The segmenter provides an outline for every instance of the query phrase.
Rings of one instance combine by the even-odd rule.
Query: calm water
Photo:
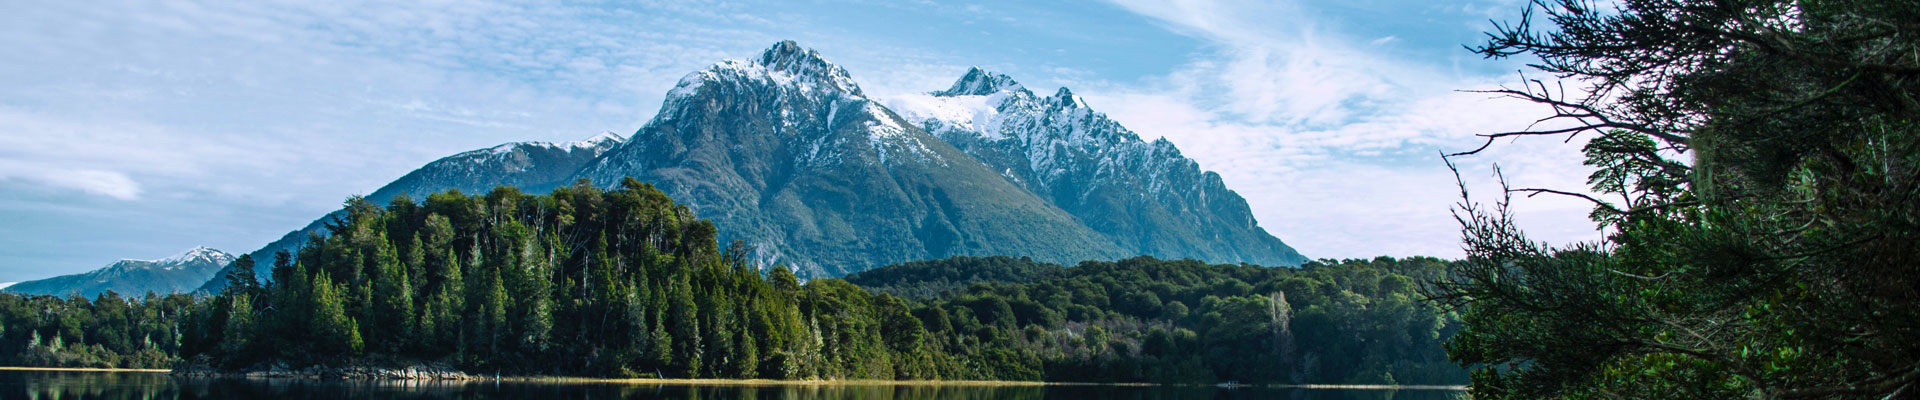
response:
[[[0,399],[44,400],[175,399],[508,399],[520,400],[617,399],[875,399],[904,400],[963,399],[974,400],[1003,399],[1300,399],[1437,400],[1458,398],[1462,392],[1413,390],[1394,391],[1372,390],[1231,389],[1201,387],[1035,387],[899,386],[778,386],[762,387],[671,385],[506,383],[420,384],[285,380],[187,379],[154,373],[0,371]]]

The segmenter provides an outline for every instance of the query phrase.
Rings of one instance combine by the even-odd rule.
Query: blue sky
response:
[[[1118,0],[1078,2],[754,1],[408,2],[101,1],[12,4],[0,23],[0,181],[0,283],[96,269],[120,258],[154,259],[202,244],[232,252],[249,251],[441,155],[513,141],[579,139],[604,131],[630,135],[654,115],[664,94],[682,76],[726,58],[749,58],[776,41],[794,39],[848,69],[868,93],[877,97],[942,89],[973,65],[1003,72],[1033,88],[1070,87],[1091,104],[1148,138],[1166,137],[1248,199],[1263,226],[1310,257],[1459,256],[1457,227],[1447,212],[1459,193],[1436,153],[1478,146],[1473,134],[1522,128],[1542,111],[1526,104],[1462,91],[1518,82],[1519,61],[1485,61],[1461,48],[1480,39],[1490,19],[1511,20],[1522,4],[1514,0],[1417,1],[1395,0],[1301,1]],[[1516,186],[1581,187],[1576,147],[1553,140],[1516,141],[1462,163],[1477,194],[1493,195],[1490,166],[1499,164]],[[1554,244],[1597,238],[1583,204],[1563,199],[1523,199],[1518,206],[1524,225]]]

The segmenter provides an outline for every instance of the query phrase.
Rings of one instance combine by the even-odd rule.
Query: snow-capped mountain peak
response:
[[[610,148],[624,142],[625,138],[615,133],[604,131],[591,137],[581,140],[557,143],[542,141],[511,142],[484,149],[474,150],[461,153],[447,159],[465,159],[471,162],[483,162],[492,158],[514,155],[517,149],[523,153],[538,148],[550,149],[562,151],[574,151],[583,150],[597,152]]]
[[[739,88],[743,85],[762,87],[768,86],[785,91],[791,91],[810,96],[865,98],[865,94],[843,68],[825,60],[815,50],[803,48],[793,41],[783,41],[773,45],[755,60],[725,60],[706,69],[685,75],[668,94],[663,109],[677,108],[675,104],[699,93],[710,84],[721,84],[725,87]],[[663,112],[662,117],[671,117]]]
[[[1074,94],[1066,87],[1061,87],[1052,97],[1060,105],[1067,108],[1088,108],[1084,99]]]
[[[184,292],[214,277],[214,273],[235,260],[235,256],[218,250],[201,246],[158,260],[143,260],[123,259],[102,268],[78,274],[66,275],[2,286],[6,291],[16,293],[92,297],[107,291],[113,291],[129,297],[136,297],[151,292],[163,294]]]
[[[567,142],[561,146],[574,149],[586,149],[597,148],[608,144],[616,145],[625,141],[624,137],[608,130],[603,132],[583,140]]]
[[[800,47],[796,42],[789,40],[777,43],[764,52],[757,63],[771,72],[786,75],[794,79],[845,91],[860,97],[865,96],[847,72],[839,66],[825,60],[816,51]]]
[[[1002,92],[1019,91],[1025,89],[1022,85],[1007,75],[989,72],[976,66],[971,68],[963,77],[958,80],[947,90],[933,92],[932,95],[945,97],[973,95],[989,95]]]
[[[1170,141],[1143,141],[1138,135],[1088,106],[1085,100],[1063,86],[1049,96],[1037,95],[1011,78],[973,67],[947,90],[886,98],[887,105],[904,119],[989,164],[1008,178],[1036,193],[1052,196],[1056,204],[1088,221],[1089,225],[1131,246],[1140,253],[1174,257],[1195,256],[1210,259],[1234,259],[1274,265],[1297,264],[1305,259],[1257,226],[1243,200],[1221,183],[1217,174],[1200,170],[1195,162],[1183,156]]]
[[[160,260],[152,261],[157,264],[168,265],[175,265],[198,261],[219,264],[224,264],[233,260],[234,256],[221,251],[203,246],[198,246],[175,255]]]

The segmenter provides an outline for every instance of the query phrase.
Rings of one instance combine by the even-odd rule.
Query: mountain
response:
[[[481,194],[499,184],[538,194],[583,177],[610,188],[629,176],[651,184],[716,224],[723,240],[750,243],[762,265],[786,264],[805,277],[833,277],[895,263],[960,256],[1025,256],[1041,262],[1068,264],[1141,255],[1232,263],[1296,265],[1307,259],[1258,226],[1245,200],[1225,186],[1217,174],[1203,171],[1167,140],[1145,141],[1064,88],[1051,96],[1038,96],[1007,76],[974,68],[947,90],[880,100],[868,96],[845,70],[791,41],[777,43],[752,60],[728,60],[685,76],[667,95],[657,115],[627,140],[608,134],[571,144],[516,143],[462,153],[428,164],[367,196],[379,205],[404,192],[417,195],[451,189]],[[253,253],[264,277],[275,250],[294,250],[311,234],[320,234],[323,218]],[[215,291],[225,282],[215,279],[201,289]]]
[[[604,132],[584,140],[562,143],[538,142],[523,142],[503,144],[491,148],[468,151],[434,161],[378,189],[368,196],[368,200],[383,204],[404,193],[419,202],[428,194],[454,189],[470,194],[484,194],[499,186],[513,186],[529,192],[544,192],[572,182],[574,171],[625,140],[612,132]]]
[[[668,95],[658,114],[626,143],[584,167],[578,175],[608,185],[630,176],[655,186],[716,224],[725,239],[738,239],[754,246],[761,261],[791,265],[804,276],[830,277],[905,261],[963,255],[1017,255],[1055,262],[1118,258],[1131,254],[1059,208],[952,145],[923,131],[865,95],[845,70],[790,41],[778,43],[753,60],[723,62],[685,77]]]
[[[32,295],[53,295],[57,296],[76,295],[91,298],[109,290],[130,297],[144,296],[148,292],[159,294],[181,293],[195,288],[214,277],[216,272],[234,261],[235,257],[227,253],[204,247],[196,247],[177,255],[159,260],[140,260],[124,259],[90,272],[16,283],[6,287],[0,291]]]
[[[376,190],[365,197],[370,202],[384,205],[396,197],[406,195],[417,201],[422,201],[426,195],[453,189],[472,194],[484,194],[498,186],[514,186],[530,192],[544,192],[572,182],[573,173],[583,165],[623,142],[623,138],[610,132],[604,132],[584,140],[561,143],[532,141],[502,144],[497,146],[464,152],[433,161]],[[326,235],[325,222],[344,212],[337,210],[285,235],[260,249],[249,253],[256,261],[256,275],[269,280],[275,253],[281,250],[295,252],[312,234]],[[225,286],[225,279],[208,279],[195,291],[203,293],[215,293]],[[226,276],[229,266],[222,267],[214,277]]]
[[[907,120],[991,166],[1012,181],[1045,198],[1111,239],[1128,252],[1172,259],[1191,258],[1216,262],[1241,262],[1265,265],[1298,265],[1308,260],[1258,225],[1245,199],[1226,187],[1218,174],[1203,170],[1164,138],[1149,142],[1087,105],[1085,100],[1063,87],[1050,96],[1039,96],[1010,77],[974,67],[947,90],[888,98],[889,107]]]

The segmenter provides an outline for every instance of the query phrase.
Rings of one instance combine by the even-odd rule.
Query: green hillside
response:
[[[1463,371],[1445,362],[1438,344],[1450,331],[1450,319],[1415,300],[1415,281],[1438,275],[1448,264],[1434,259],[1347,261],[1288,269],[1137,258],[1064,267],[1005,257],[944,259],[887,267],[843,279],[800,280],[786,268],[758,269],[745,245],[718,246],[715,228],[649,185],[630,179],[608,192],[585,181],[538,196],[503,187],[479,197],[453,191],[429,196],[420,204],[401,196],[384,208],[354,197],[342,217],[329,223],[332,234],[273,260],[276,280],[264,285],[240,267],[222,294],[192,302],[184,312],[134,315],[122,299],[7,298],[0,350],[18,364],[60,363],[45,343],[114,344],[94,351],[146,352],[232,371],[269,366],[446,364],[481,373],[632,377],[816,379],[929,379],[1169,382],[1451,383],[1464,381]],[[36,313],[46,303],[89,312]],[[64,322],[80,314],[101,322],[131,319],[137,323]],[[169,345],[128,345],[124,339],[136,336]],[[96,365],[133,365],[97,356]]]

